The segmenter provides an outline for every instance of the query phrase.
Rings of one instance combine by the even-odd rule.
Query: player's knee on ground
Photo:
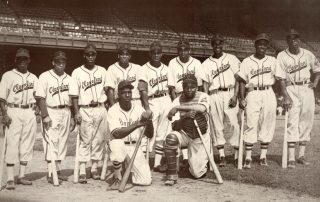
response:
[[[127,155],[127,154],[123,140],[119,139],[115,139],[111,141],[110,142],[110,152],[110,161],[123,162],[125,159]]]

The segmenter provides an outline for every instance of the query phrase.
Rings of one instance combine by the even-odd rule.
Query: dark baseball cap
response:
[[[127,44],[123,44],[119,46],[117,50],[119,55],[120,54],[121,54],[125,51],[126,51],[130,54],[131,53],[130,46]]]
[[[187,74],[183,79],[183,84],[190,83],[196,84],[197,86],[197,79],[195,75],[193,74]]]
[[[269,36],[265,33],[260,33],[262,34],[258,34],[255,40],[255,42],[259,41],[260,40],[267,40],[265,41],[270,42],[270,40]]]
[[[127,87],[131,89],[131,91],[134,87],[131,83],[131,82],[127,80],[125,80],[121,81],[118,85],[118,91],[122,90]]]
[[[178,48],[184,47],[189,49],[190,48],[190,44],[188,40],[184,39],[180,39],[177,45]]]
[[[91,44],[87,44],[87,45],[84,49],[84,53],[97,53],[96,50],[96,46],[95,45],[90,43]]]
[[[286,37],[288,38],[291,37],[299,38],[300,36],[300,34],[294,29],[290,29],[287,33]]]
[[[162,51],[162,46],[160,42],[158,41],[154,41],[150,46],[150,51],[154,51],[157,50]]]
[[[224,39],[224,36],[222,34],[218,33],[217,33],[213,35],[211,39],[211,43],[213,43],[215,41],[222,41],[223,43]]]
[[[30,58],[30,55],[28,50],[23,48],[19,48],[16,53],[16,57],[26,57]]]
[[[66,60],[67,58],[65,52],[61,51],[58,51],[54,53],[53,59],[62,59]]]

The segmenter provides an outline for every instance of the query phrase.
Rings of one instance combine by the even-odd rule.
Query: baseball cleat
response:
[[[95,180],[100,180],[100,176],[97,171],[92,171],[91,174],[91,178]]]
[[[48,183],[53,184],[54,184],[53,177],[54,176],[49,176],[51,177],[47,176],[47,179]],[[58,181],[60,185],[62,182],[62,181],[59,177],[58,175]]]
[[[268,166],[266,158],[262,158],[261,160],[260,158],[260,165],[263,166]]]
[[[153,168],[154,173],[155,172],[159,172],[162,173],[166,172],[167,168],[166,164],[164,165],[159,165]]]
[[[245,169],[250,169],[251,168],[251,164],[252,160],[250,159],[245,159],[245,163],[243,167]]]
[[[306,165],[310,165],[310,162],[306,161],[304,157],[305,156],[301,156],[297,161],[298,164]]]
[[[225,167],[226,165],[226,160],[224,156],[222,156],[221,155],[220,160],[219,166],[221,167]]]
[[[81,174],[79,177],[78,183],[79,182],[81,184],[86,184],[87,183],[86,174]]]
[[[113,181],[112,185],[110,185],[108,190],[118,190],[121,182],[121,180],[117,178],[114,178],[114,183]]]
[[[62,175],[61,171],[57,171],[58,179],[64,181],[68,181],[68,177],[64,175]]]
[[[234,165],[237,169],[238,167],[238,159],[234,159]]]
[[[8,180],[10,181],[7,181],[6,189],[9,190],[15,190],[15,185],[13,180]]]
[[[289,161],[287,167],[293,169],[295,168],[295,161]]]
[[[177,180],[168,179],[165,181],[165,185],[168,186],[172,186],[177,183]]]
[[[32,185],[32,182],[28,180],[27,180],[24,178],[18,178],[17,180],[17,184],[26,185]]]

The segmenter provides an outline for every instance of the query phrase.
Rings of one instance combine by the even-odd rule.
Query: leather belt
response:
[[[32,108],[36,105],[34,103],[25,105],[19,104],[17,104],[7,103],[7,106],[13,108],[18,108],[27,109]]]
[[[56,106],[48,106],[49,108],[54,109],[58,109],[69,108],[69,106],[67,105],[60,105]]]
[[[232,88],[220,88],[212,90],[209,91],[209,95],[215,94],[219,92],[220,91],[230,91],[234,89]]]
[[[167,93],[163,93],[159,94],[155,94],[148,97],[150,98],[155,98],[162,97],[167,95]]]
[[[257,90],[267,90],[272,87],[268,86],[264,86],[262,87],[255,87],[249,88],[249,90],[250,92],[250,89]]]
[[[304,81],[296,82],[293,83],[289,81],[290,82],[287,82],[288,87],[290,85],[301,85],[299,86],[303,85],[308,84],[311,82],[308,80]]]
[[[104,103],[90,103],[92,104],[84,105],[80,105],[80,107],[87,108],[92,108],[99,107],[104,105]]]
[[[125,141],[124,143],[128,145],[131,144],[136,144],[136,141]]]

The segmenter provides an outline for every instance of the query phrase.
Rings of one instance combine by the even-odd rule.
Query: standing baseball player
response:
[[[111,134],[110,149],[110,159],[113,163],[114,171],[114,181],[110,188],[111,189],[118,189],[122,178],[121,171],[122,163],[125,162],[129,163],[135,149],[137,140],[142,132],[143,128],[142,126],[146,125],[145,134],[151,139],[153,135],[153,127],[151,119],[152,113],[149,111],[145,111],[141,105],[131,101],[132,99],[132,90],[134,87],[131,83],[131,81],[123,80],[117,85],[118,95],[118,102],[111,107],[108,112],[108,122]],[[149,165],[142,151],[141,147],[139,147],[137,154],[134,160],[132,171],[132,183],[139,185],[150,185],[152,180]]]
[[[163,143],[165,137],[171,129],[169,121],[167,118],[167,115],[171,108],[172,103],[168,91],[168,68],[165,64],[161,63],[162,51],[162,45],[158,42],[153,42],[150,47],[150,52],[149,52],[151,60],[145,64],[140,72],[138,80],[139,80],[139,90],[141,94],[142,100],[143,105],[146,110],[151,110],[153,114],[153,122],[154,130],[155,137],[151,139],[150,144],[150,152],[153,148],[155,142],[156,143],[155,150],[155,156],[154,171],[159,172],[164,172],[163,167],[159,166],[163,155]],[[143,146],[146,145],[146,141],[144,141]]]
[[[165,156],[168,168],[165,184],[171,186],[177,183],[178,176],[177,171],[177,158],[176,158],[178,150],[186,147],[189,157],[188,162],[190,167],[189,168],[190,173],[196,178],[199,178],[205,175],[207,171],[208,156],[206,154],[205,149],[203,144],[206,144],[207,148],[210,148],[210,137],[208,127],[209,97],[206,93],[198,91],[197,78],[192,73],[183,78],[183,93],[173,101],[173,106],[168,115],[168,119],[173,121],[172,126],[172,131],[165,137]],[[193,120],[196,120],[201,127],[200,128],[202,134],[199,134]],[[200,140],[199,135],[203,135],[204,143]]]
[[[108,87],[107,93],[108,97],[108,104],[110,108],[115,102],[116,102],[118,97],[117,92],[118,92],[117,87],[121,80],[128,80],[133,84],[134,88],[132,92],[132,98],[134,102],[140,102],[141,105],[139,90],[137,89],[138,83],[137,76],[140,70],[141,71],[142,71],[141,66],[133,63],[129,62],[131,58],[131,54],[130,47],[127,45],[121,45],[118,49],[118,61],[108,67],[107,79],[106,84]]]
[[[71,120],[71,115],[69,107],[71,104],[69,97],[69,86],[71,78],[69,75],[64,72],[66,65],[67,58],[65,52],[61,51],[54,52],[54,54],[52,62],[53,68],[41,74],[39,78],[39,84],[36,93],[37,102],[41,111],[43,126],[46,132],[44,134],[46,145],[44,149],[45,155],[45,159],[48,164],[49,175],[47,179],[49,183],[53,184],[52,168],[51,165],[52,158],[51,154],[54,155],[55,162],[58,178],[63,181],[67,181],[67,176],[62,175],[60,170],[61,162],[66,156],[67,146],[67,142]],[[50,151],[49,143],[51,139],[54,151]]]
[[[299,142],[299,152],[298,163],[304,165],[309,165],[310,163],[305,160],[305,152],[306,142],[310,141],[310,134],[313,126],[315,106],[314,89],[317,85],[320,77],[320,65],[318,60],[314,55],[314,54],[307,50],[299,47],[300,37],[299,33],[295,30],[291,29],[287,35],[286,40],[287,40],[288,48],[278,54],[277,58],[279,66],[279,70],[276,76],[283,79],[281,83],[282,91],[283,92],[285,108],[289,108],[288,121],[288,147],[289,155],[288,168],[295,168],[295,146],[296,142]],[[315,73],[315,77],[313,83],[310,79],[310,70]]]
[[[276,120],[276,108],[277,104],[275,95],[271,86],[275,83],[275,77],[277,62],[274,57],[265,54],[269,44],[269,36],[263,33],[257,36],[255,40],[255,54],[252,55],[244,59],[240,66],[240,70],[237,77],[240,81],[240,106],[243,110],[246,106],[247,122],[247,128],[244,133],[244,138],[246,155],[244,168],[251,168],[252,157],[251,156],[253,144],[259,141],[261,146],[260,165],[268,166],[266,157],[268,146],[273,138]],[[245,88],[247,92],[247,96],[245,101],[245,93]]]
[[[97,56],[96,47],[92,44],[88,44],[84,49],[84,54],[85,64],[75,69],[72,73],[72,81],[69,90],[69,94],[72,99],[72,104],[74,108],[75,118],[75,122],[80,125],[80,137],[79,156],[80,168],[79,183],[83,184],[87,183],[86,176],[86,163],[92,159],[91,176],[94,180],[100,179],[97,169],[99,160],[102,160],[105,143],[107,132],[107,123],[106,119],[107,113],[104,103],[107,101],[106,90],[106,69],[95,64],[96,56]]]
[[[32,158],[33,154],[33,148],[35,140],[36,130],[37,125],[35,111],[36,105],[36,101],[34,97],[35,91],[37,87],[38,81],[37,77],[28,71],[28,66],[30,63],[30,55],[28,50],[21,48],[17,50],[15,57],[15,68],[3,74],[0,86],[0,104],[3,117],[2,121],[6,129],[5,132],[7,135],[6,149],[5,156],[5,161],[7,165],[7,184],[6,189],[11,190],[15,190],[14,175],[14,167],[15,163],[20,162],[20,167],[17,184],[28,185],[32,185],[31,181],[25,179],[25,170],[28,163]]]
[[[220,156],[220,167],[224,167],[226,163],[224,148],[226,142],[223,131],[224,129],[224,120],[225,116],[230,120],[230,124],[233,131],[233,134],[230,140],[230,143],[233,147],[235,151],[235,165],[237,165],[238,152],[239,146],[239,134],[240,130],[237,116],[239,109],[237,105],[237,98],[239,89],[239,85],[234,76],[239,70],[240,62],[235,56],[227,53],[223,53],[223,49],[224,37],[220,34],[215,34],[211,40],[211,44],[213,48],[213,55],[206,59],[202,64],[207,73],[209,84],[209,91],[207,92],[210,96],[211,113],[213,121],[215,127],[216,135],[217,142],[216,143]]]

